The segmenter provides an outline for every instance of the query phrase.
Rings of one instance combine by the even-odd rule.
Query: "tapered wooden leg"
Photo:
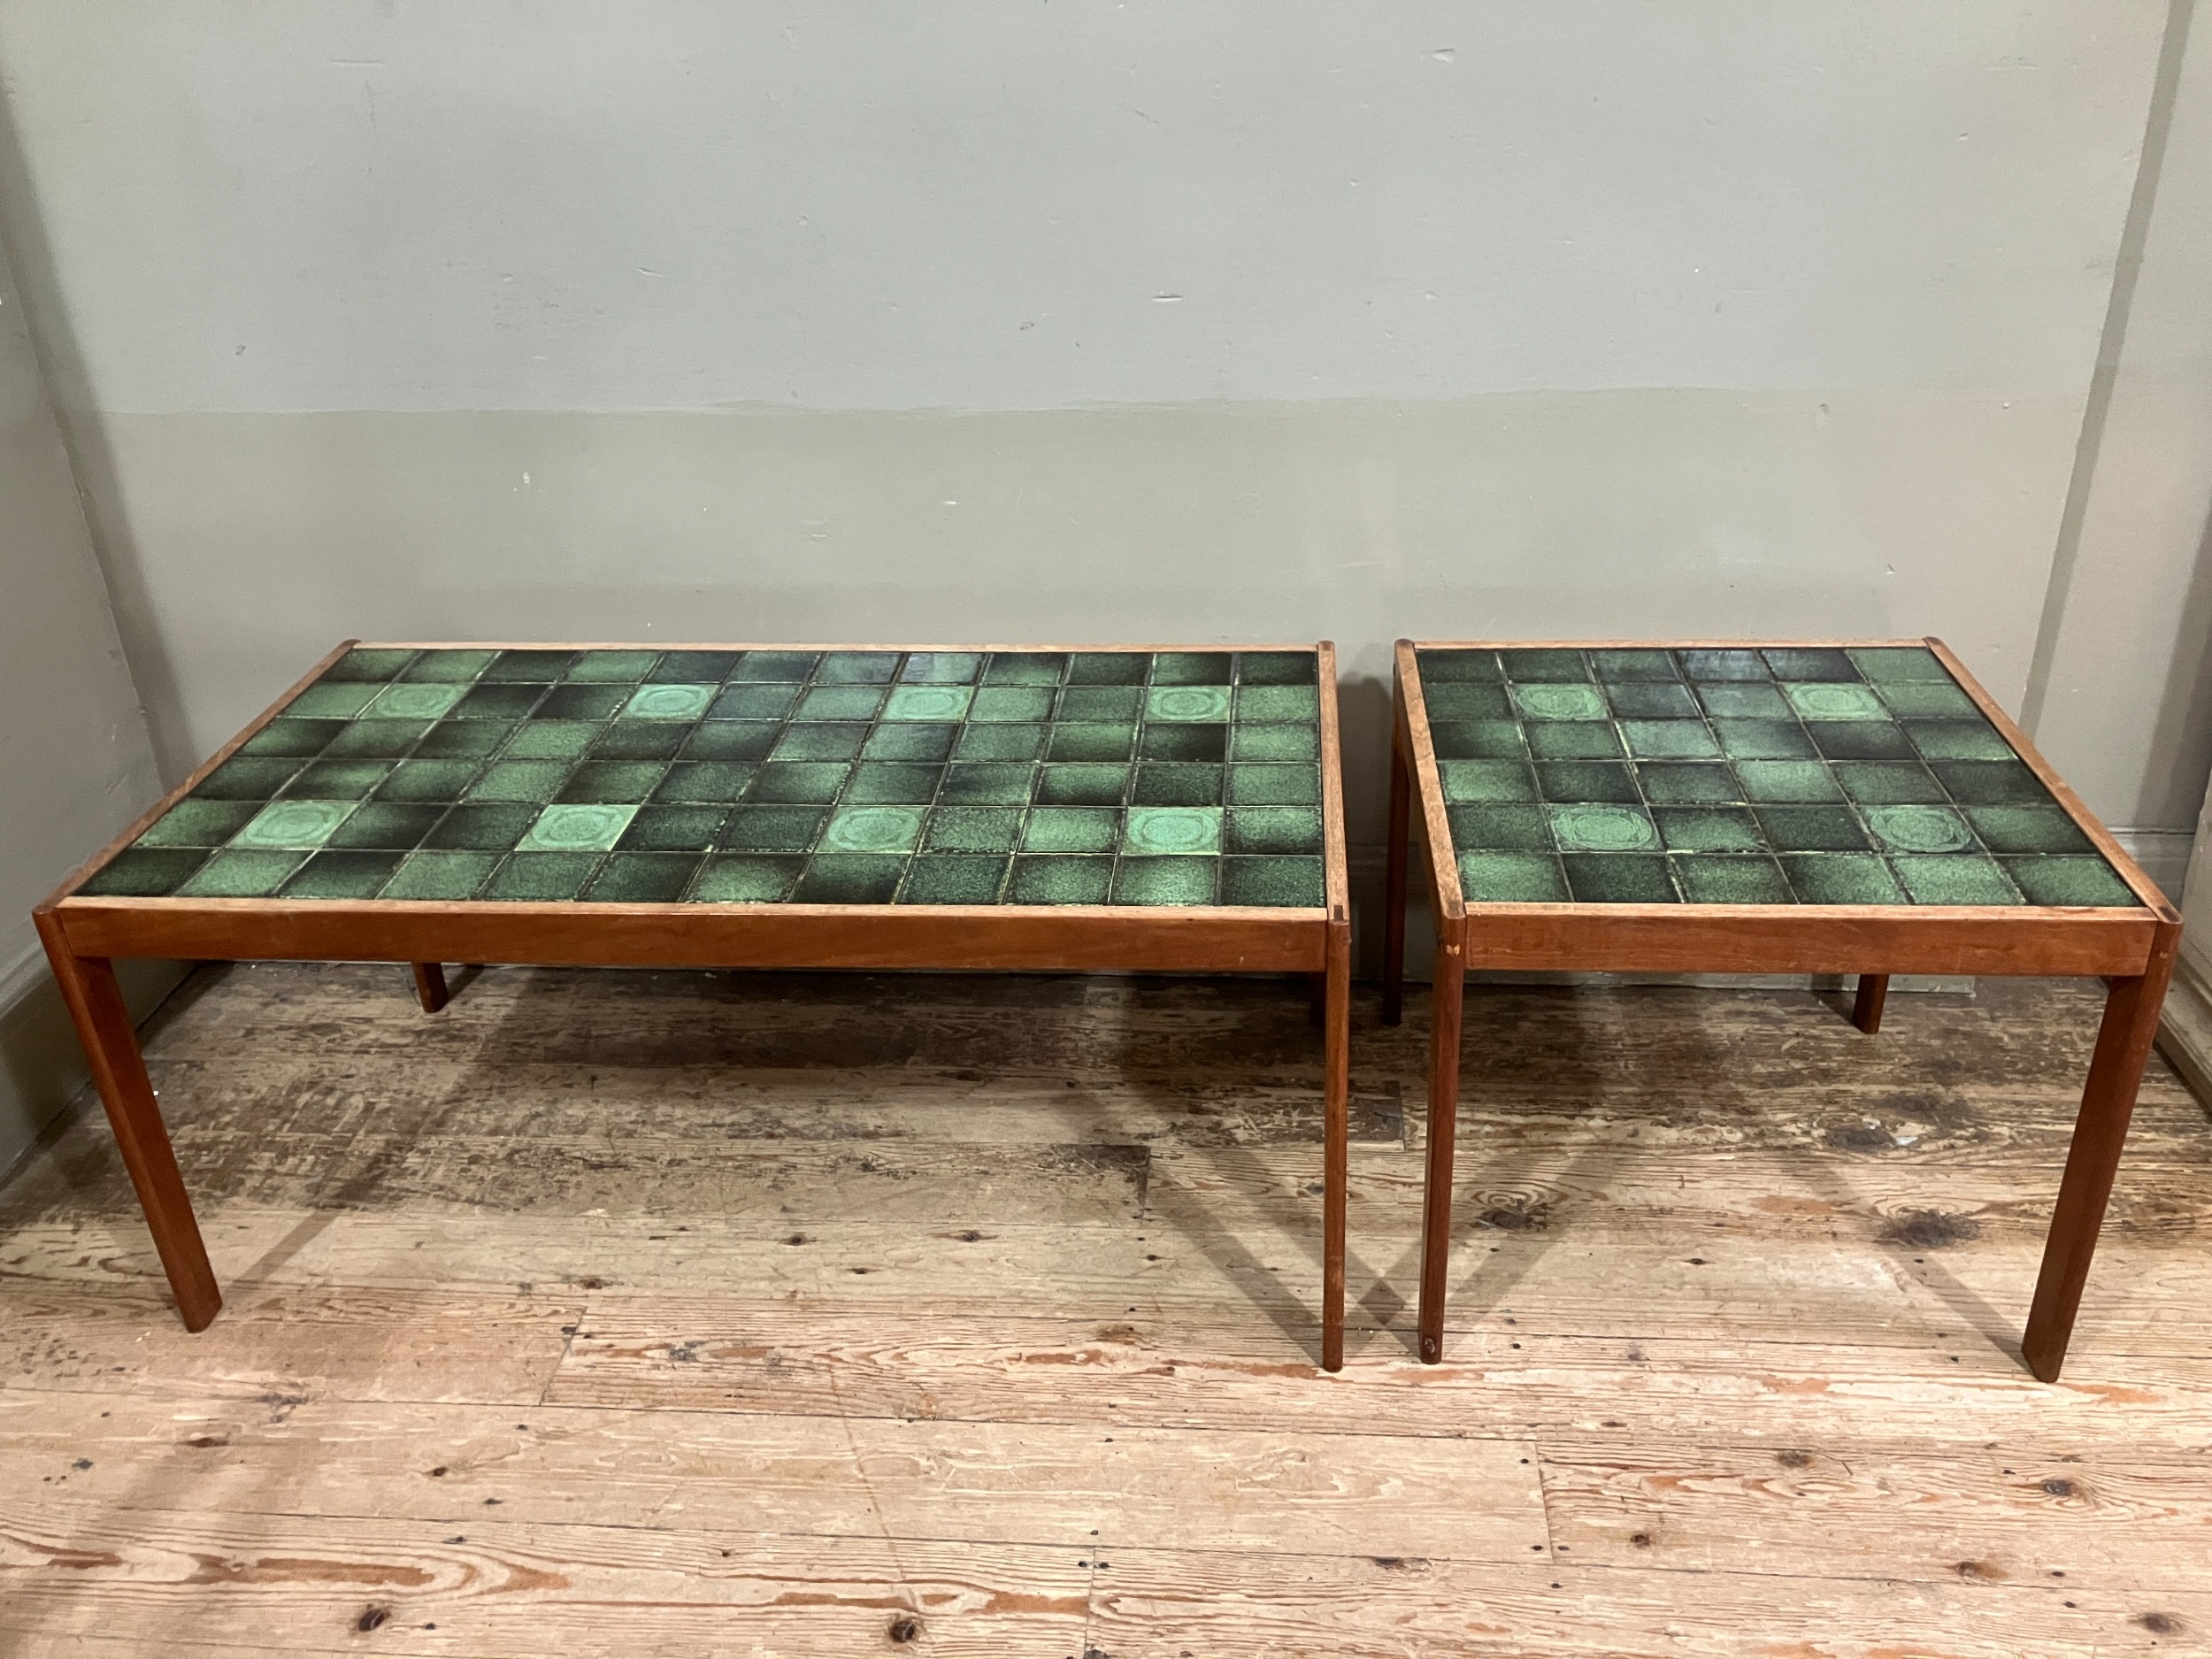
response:
[[[2140,1074],[2154,1042],[2181,931],[2176,921],[2159,926],[2145,974],[2112,981],[2061,1185],[2023,1345],[2024,1356],[2037,1379],[2054,1383],[2060,1374],[2138,1093]]]
[[[1424,1363],[1440,1361],[1448,1272],[1464,972],[1463,943],[1455,933],[1440,939],[1435,952],[1432,989],[1432,1028],[1429,1070],[1426,1174],[1423,1220],[1423,1249],[1417,1325],[1418,1356]]]
[[[442,964],[417,962],[411,964],[414,981],[421,1007],[426,1013],[434,1013],[442,1010],[449,1000],[449,993]]]
[[[1872,1034],[1878,1032],[1886,1002],[1889,980],[1888,975],[1862,974],[1858,979],[1852,1018],[1854,1025],[1863,1033]]]
[[[1351,931],[1348,920],[1331,924],[1329,934],[1325,1020],[1325,1148],[1322,1368],[1329,1371],[1340,1371],[1343,1364],[1346,1279],[1346,1230],[1348,1179],[1348,1064],[1351,988]]]
[[[1402,1021],[1409,876],[1411,780],[1398,718],[1394,718],[1386,846],[1383,997],[1382,1019],[1385,1025],[1396,1026]]]
[[[109,959],[75,956],[50,913],[36,917],[42,937],[187,1330],[198,1332],[210,1325],[221,1305],[221,1297],[137,1043],[131,1019]]]

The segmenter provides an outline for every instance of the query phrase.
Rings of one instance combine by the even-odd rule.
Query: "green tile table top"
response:
[[[1018,650],[357,648],[297,694],[134,841],[77,887],[86,896],[621,902],[1323,907],[1325,842],[1317,650]]]
[[[1424,643],[1414,651],[1434,770],[1465,902],[2135,907],[2142,901],[1932,649],[1905,643],[1844,647],[1513,649]]]

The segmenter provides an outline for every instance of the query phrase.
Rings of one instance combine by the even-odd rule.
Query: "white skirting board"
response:
[[[2185,953],[2178,959],[2162,1015],[2157,1046],[2201,1103],[2212,1109],[2212,982]]]

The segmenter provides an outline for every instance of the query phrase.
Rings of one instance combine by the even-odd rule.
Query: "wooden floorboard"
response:
[[[2212,1125],[2155,1061],[2063,1382],[2035,1384],[2016,1348],[2099,1006],[2095,987],[1985,984],[1976,996],[1899,995],[1877,1039],[1851,1029],[1836,998],[1788,992],[1473,987],[1468,1010],[1449,1348],[1440,1367],[1410,1359],[1426,1029],[1356,1014],[1348,1368],[1317,1371],[1320,1044],[1289,981],[491,971],[461,975],[446,1013],[420,1014],[403,970],[266,964],[202,971],[148,1033],[148,1056],[228,1300],[207,1333],[183,1333],[97,1110],[62,1125],[0,1194],[0,1655],[973,1653],[1091,1659],[1300,1655],[2084,1655],[2212,1650]]]

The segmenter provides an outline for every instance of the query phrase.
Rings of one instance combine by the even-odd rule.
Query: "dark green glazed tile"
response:
[[[1041,722],[1050,718],[1057,691],[1051,686],[987,686],[976,690],[969,708],[967,718],[976,722]]]
[[[1457,850],[1510,850],[1549,854],[1554,846],[1544,809],[1532,804],[1449,806],[1447,810],[1453,846]],[[1276,850],[1319,851],[1317,843],[1292,848],[1248,848],[1235,843],[1241,838],[1233,835],[1233,850]],[[1319,832],[1318,813],[1312,816],[1311,826],[1316,838]]]
[[[411,759],[399,763],[376,790],[374,799],[384,802],[419,803],[449,803],[459,800],[480,769],[473,760]]]
[[[756,682],[771,681],[803,682],[811,676],[818,664],[818,654],[806,651],[752,650],[746,653],[727,678],[734,681]]]
[[[1139,754],[1147,760],[1219,763],[1227,757],[1229,726],[1224,724],[1151,724],[1142,727]]]
[[[2001,762],[1962,761],[1932,763],[1931,767],[1954,801],[1963,805],[2029,804],[2047,803],[2051,797],[2026,764],[2016,760]]]
[[[1848,807],[1839,805],[1770,805],[1760,807],[1758,816],[1775,850],[1785,852],[1869,851],[1872,847],[1855,813]]]
[[[1318,690],[1313,686],[1262,686],[1246,685],[1240,687],[1235,697],[1235,718],[1240,720],[1258,723],[1296,721],[1317,721],[1319,715]]]
[[[1655,807],[1652,812],[1666,849],[1675,852],[1739,853],[1765,850],[1768,845],[1753,814],[1740,807]]]
[[[1913,762],[1840,762],[1832,769],[1848,799],[1864,804],[1942,803],[1947,799],[1939,783],[1925,766]]]
[[[1227,768],[1225,797],[1230,805],[1318,804],[1322,797],[1318,766],[1311,764],[1242,764]]]
[[[1699,759],[1719,757],[1720,749],[1702,720],[1626,720],[1619,725],[1631,755],[1640,760]]]
[[[1010,859],[1004,856],[949,854],[919,856],[911,860],[898,895],[900,903],[937,905],[990,905],[998,902]]]
[[[645,678],[650,683],[719,684],[735,669],[742,653],[728,651],[676,650],[664,653]]]
[[[496,652],[487,650],[434,649],[424,652],[398,678],[405,680],[465,684],[475,680],[497,656]]]
[[[1423,686],[1424,702],[1431,721],[1509,719],[1513,716],[1514,705],[1502,685],[1447,682]],[[1256,718],[1247,711],[1241,718]],[[1302,713],[1296,718],[1311,718]]]
[[[242,848],[286,850],[309,850],[322,846],[356,807],[355,802],[298,799],[272,803],[239,831],[232,845]]]
[[[1607,698],[1615,715],[1622,719],[1646,720],[1701,720],[1702,712],[1686,687],[1679,682],[1633,681],[1607,686]]]
[[[1008,902],[1048,905],[1095,905],[1108,902],[1114,862],[1110,856],[1023,855],[1014,858],[1005,890]]]
[[[884,687],[867,685],[830,685],[815,687],[804,692],[792,718],[801,721],[848,722],[867,722],[872,720],[885,703],[887,692]]]
[[[432,727],[428,721],[390,719],[364,719],[346,724],[322,753],[325,759],[396,759],[407,755]]]
[[[1495,761],[1439,761],[1438,767],[1440,787],[1445,801],[1455,803],[1526,801],[1539,799],[1536,774],[1529,763],[1499,760]]]
[[[1055,761],[1127,761],[1133,754],[1136,739],[1136,727],[1125,726],[1079,725],[1060,724],[1050,727],[1046,758]]]
[[[845,805],[833,810],[824,831],[818,856],[845,854],[902,855],[914,849],[919,839],[926,813],[922,807],[911,805]]]
[[[810,858],[791,898],[794,903],[836,905],[879,905],[893,902],[908,864],[905,856],[818,852]]]
[[[1906,904],[1909,899],[1883,859],[1865,854],[1808,854],[1784,856],[1783,866],[1801,903],[1820,905]]]
[[[1555,841],[1563,852],[1621,854],[1658,850],[1661,845],[1658,830],[1647,812],[1640,807],[1615,804],[1551,804],[1545,808]]]
[[[1324,851],[1324,830],[1320,812],[1309,807],[1238,808],[1225,814],[1224,849],[1231,854],[1289,854],[1317,855]]]
[[[383,649],[357,648],[349,651],[321,676],[326,681],[385,681],[397,677],[418,655],[413,649]]]
[[[517,720],[528,717],[545,693],[545,687],[523,684],[480,684],[469,689],[450,710],[454,718],[464,719]]]
[[[1740,760],[1734,766],[1747,801],[1758,803],[1816,803],[1841,801],[1843,795],[1831,770],[1817,761]]]
[[[1949,807],[1932,805],[1896,805],[1863,808],[1867,825],[1885,849],[1893,853],[1944,854],[1978,850],[1973,833],[1964,819]]]
[[[544,685],[561,680],[577,659],[578,653],[543,649],[522,649],[503,651],[482,671],[481,680],[488,682],[507,682]]]
[[[485,768],[468,787],[464,798],[473,801],[526,802],[541,803],[549,802],[559,793],[571,770],[568,763],[498,760]]]
[[[1679,672],[1670,651],[1655,649],[1598,649],[1588,654],[1597,677],[1609,687],[1637,682],[1678,682]]]
[[[499,864],[502,854],[489,851],[463,850],[426,850],[411,853],[378,897],[388,900],[461,902],[473,898]]]
[[[784,727],[771,753],[776,761],[847,761],[857,756],[870,732],[865,724],[795,724]]]
[[[749,804],[739,806],[730,815],[718,843],[722,849],[749,853],[803,853],[813,849],[829,817],[826,806],[781,804]]]
[[[1531,755],[1539,759],[1621,759],[1624,752],[1617,728],[1612,723],[1574,721],[1540,721],[1532,723],[1523,729]]]
[[[1890,860],[1897,875],[1916,903],[1925,905],[1970,906],[2018,905],[2022,901],[2017,891],[1996,861],[1980,854],[1956,854],[1939,856],[1899,855]]]
[[[1534,769],[1540,795],[1548,801],[1562,803],[1632,803],[1640,799],[1634,780],[1626,764],[1594,762],[1546,762],[1537,763]]]
[[[749,720],[774,720],[787,718],[798,702],[802,688],[793,682],[764,681],[732,684],[719,693],[707,710],[706,718],[711,721]]]
[[[449,719],[435,724],[415,746],[412,757],[416,760],[480,760],[488,757],[510,740],[518,726],[513,723],[486,719]]]
[[[669,768],[660,762],[589,762],[571,772],[557,797],[562,803],[641,803],[650,798]]]
[[[1806,729],[1822,756],[1830,760],[1909,760],[1915,757],[1913,749],[1901,728],[1886,721],[1863,720],[1829,720],[1809,723]]]
[[[961,761],[1028,761],[1041,757],[1051,728],[1041,725],[971,725],[962,727],[954,749],[955,758]]]
[[[961,726],[916,723],[879,726],[872,730],[861,748],[862,757],[873,760],[941,763],[949,757]]]
[[[970,685],[975,681],[983,664],[980,654],[971,652],[910,652],[898,679],[907,684]]]
[[[1965,813],[1985,847],[2000,854],[2089,854],[2093,845],[2062,810],[2051,803],[1970,807]]]
[[[1994,727],[1978,718],[1970,720],[1908,720],[1904,728],[1921,754],[1930,760],[2002,762],[2013,759],[2014,751]]]
[[[1778,687],[1766,681],[1716,681],[1699,684],[1696,695],[1708,716],[1723,720],[1787,721],[1796,718],[1791,705]]]
[[[1217,764],[1191,762],[1147,762],[1139,765],[1130,800],[1133,805],[1210,807],[1222,804],[1225,769]]]
[[[1020,849],[1032,854],[1111,853],[1117,847],[1121,829],[1121,815],[1112,809],[1037,807],[1028,813]]]
[[[1059,684],[1067,672],[1067,658],[1063,653],[995,653],[984,672],[983,682],[986,687],[1054,687]]]
[[[836,799],[848,779],[849,766],[833,763],[770,763],[760,767],[750,790],[751,800],[782,803],[826,804]]]
[[[1220,851],[1224,814],[1222,809],[1163,806],[1131,806],[1123,817],[1123,850],[1126,855],[1152,856],[1213,855]]]
[[[659,803],[727,803],[741,798],[757,777],[764,785],[771,773],[777,774],[779,793],[757,792],[757,799],[780,800],[795,798],[780,791],[780,786],[790,784],[795,773],[825,772],[843,775],[846,769],[841,765],[794,764],[780,766],[773,763],[759,766],[740,762],[680,762],[668,768],[650,798]]]
[[[1323,860],[1318,856],[1235,856],[1220,858],[1218,892],[1223,905],[1284,908],[1321,908],[1325,902]]]
[[[1423,650],[1417,653],[1419,677],[1425,689],[1432,684],[1479,683],[1502,684],[1504,674],[1494,650]]]
[[[518,844],[518,850],[535,852],[603,852],[613,848],[626,830],[637,809],[633,805],[602,803],[559,803],[545,806]]]
[[[234,849],[217,852],[175,891],[179,897],[265,897],[274,893],[306,859],[306,853],[296,851],[251,850]]]
[[[537,815],[534,808],[522,804],[473,803],[455,807],[446,813],[423,843],[426,848],[442,849],[504,850],[511,849],[527,831]]]
[[[2031,904],[2044,906],[2134,907],[2140,902],[2130,888],[2100,856],[2046,855],[2005,857],[1999,862]]]
[[[1778,864],[1771,856],[1717,854],[1686,854],[1671,859],[1674,879],[1685,902],[1695,904],[1761,905],[1793,903],[1796,898]]]
[[[1062,721],[1128,725],[1142,716],[1145,695],[1141,687],[1092,685],[1072,683],[1060,692],[1057,718]]]
[[[754,761],[767,758],[783,728],[776,724],[760,721],[708,721],[695,727],[660,726],[649,722],[618,722],[594,749],[594,758],[659,758],[676,755],[687,761]]]
[[[1511,689],[1513,704],[1524,719],[1532,721],[1558,720],[1602,720],[1609,716],[1605,700],[1594,685],[1585,683],[1516,683]]]
[[[902,659],[898,652],[873,651],[832,651],[823,655],[812,676],[816,685],[849,684],[859,685],[886,685],[895,678]]]
[[[1819,753],[1803,726],[1786,721],[1717,719],[1710,723],[1722,749],[1732,760],[1782,760],[1814,757]]]
[[[1047,764],[1040,768],[1034,799],[1041,804],[1065,805],[1119,805],[1124,800],[1131,780],[1131,768],[1125,765],[1079,764]]]
[[[1463,895],[1467,902],[1564,902],[1571,897],[1556,858],[1548,854],[1478,851],[1459,854],[1456,863]]]
[[[359,718],[418,720],[437,720],[458,707],[467,693],[463,686],[443,684],[403,682],[385,687],[362,711]]]
[[[1218,861],[1210,857],[1187,856],[1124,856],[1116,865],[1110,902],[1119,905],[1160,907],[1206,906],[1214,903]]]
[[[1279,651],[1248,651],[1238,654],[1238,678],[1240,685],[1314,685],[1317,683],[1317,654],[1313,652]]]
[[[287,785],[286,795],[297,798],[332,801],[365,799],[382,783],[393,769],[393,763],[384,760],[338,761],[325,759],[310,763]]]
[[[1859,671],[1847,650],[1832,648],[1767,648],[1763,654],[1777,680],[1802,682],[1852,682],[1860,680]]]
[[[479,895],[487,901],[559,902],[578,897],[603,861],[601,854],[530,850],[516,852],[504,860]]]
[[[126,849],[76,890],[89,896],[165,897],[188,879],[211,856],[207,850],[199,849],[163,849],[134,847]]]
[[[1980,724],[1983,716],[1972,699],[1955,684],[1921,681],[1893,681],[1879,687],[1882,701],[1900,718],[1924,719],[1968,719]]]
[[[1229,719],[1233,701],[1228,688],[1221,686],[1155,686],[1146,693],[1143,706],[1144,718],[1148,722],[1176,722],[1223,723]],[[1063,718],[1069,718],[1064,710],[1067,694],[1063,693]]]
[[[273,719],[238,749],[237,755],[247,757],[308,758],[319,754],[328,742],[349,729],[348,722],[337,719],[310,719],[281,715]]]
[[[1234,658],[1232,653],[1169,651],[1155,653],[1150,680],[1154,686],[1228,686],[1233,682]]]
[[[1635,777],[1645,798],[1655,804],[1699,805],[1735,803],[1744,797],[1733,770],[1720,763],[1644,763],[1636,767]]]
[[[940,807],[932,813],[924,844],[929,852],[1010,854],[1018,843],[1024,824],[1024,812],[1015,808]]]
[[[964,763],[957,761],[947,767],[937,797],[944,804],[1027,804],[1035,785],[1036,768],[1032,764],[1010,763]]]
[[[643,805],[637,810],[617,846],[624,852],[703,852],[715,845],[729,813],[719,805]],[[749,809],[752,810],[783,810],[787,809]]]
[[[1318,731],[1314,726],[1290,725],[1257,726],[1238,725],[1230,729],[1230,759],[1233,762],[1279,763],[1315,760],[1318,755]]]
[[[577,760],[589,749],[604,727],[596,723],[534,718],[521,726],[501,752],[501,760]]]
[[[232,757],[203,780],[192,791],[192,798],[213,800],[244,800],[265,801],[273,796],[302,769],[302,762],[295,757]]]
[[[727,856],[712,857],[696,876],[687,896],[688,902],[704,903],[767,903],[785,901],[796,885],[806,860],[794,856]]]
[[[295,718],[351,718],[384,688],[376,683],[340,683],[320,682],[306,688],[286,707],[285,713]]]
[[[705,860],[695,853],[615,851],[605,860],[580,896],[592,902],[658,903],[680,902]]]
[[[565,674],[566,681],[601,684],[634,684],[643,679],[657,660],[658,653],[649,650],[604,650],[581,652]]]
[[[139,847],[199,848],[211,849],[224,844],[262,809],[252,801],[216,801],[188,798],[177,803],[133,843]]]
[[[1503,649],[1496,653],[1506,677],[1517,684],[1586,681],[1591,678],[1589,668],[1580,650],[1569,649],[1524,648]]]
[[[1665,856],[1629,853],[1585,854],[1563,854],[1561,861],[1572,897],[1577,902],[1649,904],[1677,902],[1678,899]]]
[[[396,873],[404,855],[397,850],[327,849],[314,854],[288,880],[281,890],[284,896],[320,899],[358,900],[374,898]]]
[[[692,721],[704,718],[718,694],[717,687],[711,685],[668,683],[642,685],[624,703],[620,717],[626,719]]]
[[[1848,653],[1867,680],[1886,683],[1902,680],[1950,681],[1950,675],[1932,652],[1924,647],[1865,648],[1850,648]]]
[[[1766,663],[1758,651],[1747,649],[1691,649],[1679,653],[1684,672],[1694,681],[1763,681],[1770,677]]]
[[[1073,654],[1070,658],[1066,680],[1071,687],[1141,686],[1148,678],[1150,671],[1150,656],[1141,652],[1087,652]]]
[[[440,820],[447,809],[441,803],[412,804],[371,802],[358,806],[325,841],[326,848],[405,851],[420,844]]]
[[[944,768],[935,764],[916,763],[863,762],[854,769],[841,800],[849,804],[926,804],[936,796]]]

